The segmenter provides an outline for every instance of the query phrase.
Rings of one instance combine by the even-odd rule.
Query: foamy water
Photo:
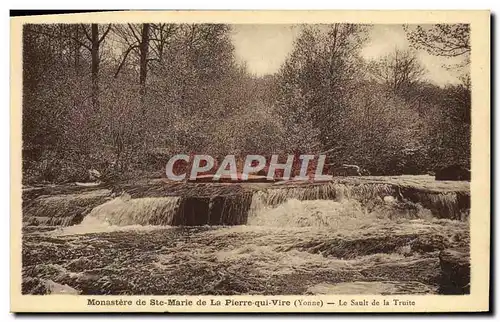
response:
[[[340,229],[344,226],[350,226],[356,223],[360,223],[360,218],[362,221],[369,220],[370,215],[362,208],[359,202],[352,200],[337,202],[329,200],[308,200],[302,201],[295,199],[291,199],[275,207],[264,207],[253,213],[249,218],[248,225],[253,226],[292,227],[327,227]]]
[[[177,208],[180,201],[179,197],[143,198],[131,199],[129,195],[125,194],[93,209],[90,214],[86,216],[82,223],[85,225],[87,220],[95,220],[117,226],[138,225],[148,225],[152,224],[168,226],[172,224],[174,212]]]
[[[121,231],[149,231],[153,230],[169,228],[171,226],[144,225],[138,225],[140,224],[122,226],[114,225],[104,222],[97,218],[92,217],[88,217],[82,223],[77,225],[64,227],[60,227],[46,233],[46,234],[54,236],[60,236],[79,235],[86,234],[107,233]]]
[[[271,189],[254,193],[249,206],[248,220],[245,225],[188,227],[171,226],[174,217],[180,206],[180,197],[132,198],[125,194],[94,207],[78,225],[62,227],[44,234],[25,235],[27,253],[23,263],[32,275],[64,286],[63,290],[75,290],[83,294],[90,287],[106,294],[383,294],[436,293],[439,274],[439,250],[444,247],[469,245],[468,222],[434,218],[430,210],[418,204],[404,203],[393,197],[389,186],[380,183],[370,190],[365,186],[326,185],[309,189],[299,188]],[[430,200],[445,207],[455,201],[453,193]],[[45,252],[50,252],[50,256],[40,257]],[[53,239],[43,239],[48,235]]]
[[[268,195],[258,191],[253,196],[245,229],[259,231],[260,227],[269,228],[311,228],[323,230],[336,231],[356,230],[377,222],[412,219],[428,219],[432,218],[430,211],[421,207],[414,209],[401,209],[400,204],[392,197],[374,198],[369,208],[356,199],[349,199],[343,194],[339,201],[329,200],[300,200],[293,198],[287,199],[280,203],[274,201],[275,196],[267,199]],[[180,197],[143,198],[133,199],[126,193],[94,208],[83,220],[80,224],[72,226],[59,228],[50,234],[65,235],[107,232],[130,230],[148,230],[171,226],[176,212],[180,203]],[[240,226],[231,226],[237,232]]]
[[[57,235],[65,235],[78,234],[97,233],[132,230],[149,230],[169,227],[172,223],[174,211],[177,209],[180,198],[176,197],[150,198],[131,199],[127,193],[122,195],[94,208],[83,220],[80,224],[56,229],[50,234]]]

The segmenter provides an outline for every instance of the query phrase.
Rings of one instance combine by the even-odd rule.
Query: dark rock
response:
[[[443,180],[464,181],[470,181],[471,176],[470,171],[470,170],[458,165],[451,165],[440,169],[436,171],[435,178],[437,180]]]
[[[43,280],[39,279],[40,278],[27,277],[23,277],[22,286],[22,294],[41,295],[45,295],[50,293],[49,290]]]
[[[441,271],[441,284],[440,293],[445,294],[470,294],[470,257],[469,250],[464,248],[456,248],[454,249],[446,249],[441,251],[439,255]]]

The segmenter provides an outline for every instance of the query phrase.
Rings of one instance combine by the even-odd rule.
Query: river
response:
[[[397,193],[393,188],[391,178],[374,180],[368,185],[334,185],[301,189],[301,187],[259,189],[240,200],[246,200],[244,224],[220,225],[177,226],[175,219],[182,204],[183,196],[136,196],[133,192],[110,196],[108,191],[101,189],[69,194],[37,195],[25,209],[23,243],[23,293],[38,294],[56,293],[99,294],[189,295],[286,294],[438,294],[443,292],[439,254],[443,249],[469,247],[469,218],[463,214],[456,218],[458,199],[453,193],[466,191],[464,183],[448,183],[454,187],[441,187],[444,183],[433,184],[428,178],[415,178],[421,186],[413,185],[420,193],[425,185],[433,197],[421,198],[421,203],[408,200],[408,185],[400,184]],[[74,215],[70,204],[84,204],[96,198],[100,200],[91,206],[79,223],[73,224],[62,215],[63,210]],[[211,198],[207,209],[211,212],[215,201]],[[39,218],[63,218],[53,225],[54,221]],[[235,213],[233,199],[228,212]],[[440,217],[443,208],[448,213]],[[38,218],[35,225],[31,218]],[[434,197],[437,191],[442,197]]]

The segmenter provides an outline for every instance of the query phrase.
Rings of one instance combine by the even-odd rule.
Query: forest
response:
[[[146,23],[142,24],[26,24],[23,28],[23,101],[22,105],[23,179],[24,184],[84,181],[90,169],[97,169],[106,180],[161,176],[169,157],[178,153],[189,154],[200,153],[223,157],[231,153],[243,158],[248,154],[327,154],[334,164],[355,164],[375,175],[426,174],[446,165],[458,165],[470,169],[471,101],[469,25],[404,26],[411,48],[398,49],[374,61],[363,59],[360,52],[367,40],[371,26],[350,24],[302,25],[290,53],[276,73],[260,76],[251,74],[246,65],[237,59],[231,36],[232,25]],[[420,50],[436,56],[462,58],[462,66],[446,66],[465,70],[458,83],[439,86],[426,79],[426,70],[415,54]]]

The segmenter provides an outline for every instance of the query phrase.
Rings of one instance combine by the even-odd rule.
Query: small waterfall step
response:
[[[340,201],[346,199],[354,199],[364,205],[392,197],[400,203],[416,203],[432,211],[433,217],[464,220],[470,208],[469,182],[451,182],[435,181],[431,176],[402,176],[400,177],[346,177],[324,182],[301,182],[293,181],[274,183],[181,183],[159,179],[120,183],[106,189],[91,189],[72,194],[52,194],[49,188],[45,188],[47,195],[33,195],[31,191],[27,192],[33,199],[23,195],[23,221],[25,225],[51,225],[66,226],[79,224],[89,213],[110,224],[121,225],[133,224],[150,225],[196,226],[203,225],[239,225],[247,223],[249,212],[253,213],[263,207],[275,207],[291,199],[304,200],[327,200]]]

